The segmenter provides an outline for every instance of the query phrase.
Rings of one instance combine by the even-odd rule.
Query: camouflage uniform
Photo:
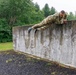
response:
[[[42,30],[47,28],[50,27],[51,24],[63,24],[63,22],[66,18],[67,17],[63,18],[62,16],[62,19],[59,15],[59,13],[55,13],[54,15],[51,15],[46,18],[41,22],[37,24],[36,24],[33,26],[32,27],[33,29],[38,28],[36,29]]]

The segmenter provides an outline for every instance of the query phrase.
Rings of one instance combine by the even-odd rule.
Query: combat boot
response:
[[[31,27],[29,29],[28,27],[28,32],[29,34],[32,29],[32,27]]]

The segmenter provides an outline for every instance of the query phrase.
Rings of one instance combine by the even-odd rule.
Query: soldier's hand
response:
[[[66,24],[67,24],[67,20],[64,20],[63,23]]]

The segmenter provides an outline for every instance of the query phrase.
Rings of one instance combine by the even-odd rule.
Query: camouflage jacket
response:
[[[60,18],[59,13],[56,13],[56,14],[48,16],[48,17],[43,20],[44,24],[52,23],[57,24],[63,24],[63,21],[66,20],[66,16],[65,18]]]

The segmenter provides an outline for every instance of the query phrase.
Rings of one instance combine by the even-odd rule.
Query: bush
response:
[[[0,42],[8,42],[12,41],[12,35],[11,26],[9,26],[6,19],[0,19]]]

